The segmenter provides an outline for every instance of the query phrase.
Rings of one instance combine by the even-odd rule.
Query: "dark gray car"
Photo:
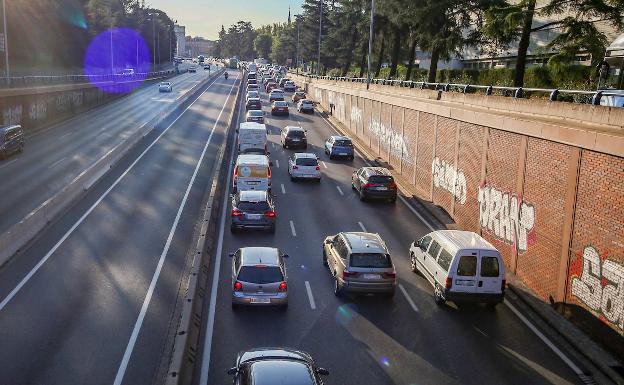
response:
[[[24,147],[24,133],[20,125],[9,125],[7,126],[0,126],[0,159],[4,158],[10,154],[15,152],[19,152],[23,151]]]
[[[239,229],[250,228],[264,229],[274,233],[276,217],[275,206],[271,194],[264,190],[249,190],[247,191],[240,191],[232,195],[231,230],[233,232]]]

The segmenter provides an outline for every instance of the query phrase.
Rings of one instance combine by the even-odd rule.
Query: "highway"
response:
[[[141,384],[161,383],[166,372],[179,312],[180,289],[189,263],[189,249],[202,198],[210,182],[218,148],[224,145],[224,135],[240,80],[233,71],[228,81],[221,76],[210,82],[206,90],[167,127],[158,127],[148,135],[75,205],[54,222],[26,249],[0,270],[0,383],[4,385]],[[158,94],[156,86],[145,88],[127,97],[29,138],[25,152],[0,172],[17,178],[2,186],[2,213],[8,210],[13,219],[29,209],[18,204],[20,200],[33,204],[94,159],[129,130],[145,122],[165,105],[205,77],[202,71],[176,78],[172,95]]]
[[[277,208],[277,229],[275,234],[249,231],[232,234],[229,230],[229,208],[224,208],[216,253],[212,258],[213,288],[206,297],[204,321],[202,363],[196,370],[196,384],[221,385],[231,383],[231,377],[226,374],[239,351],[262,346],[285,346],[304,350],[312,354],[318,364],[331,372],[324,383],[341,385],[440,384],[573,384],[582,383],[576,373],[537,337],[506,304],[492,310],[480,305],[456,307],[453,303],[438,307],[433,301],[431,288],[424,278],[409,271],[408,244],[430,231],[429,225],[420,220],[406,201],[401,199],[394,205],[386,203],[362,203],[351,189],[350,180],[353,170],[366,164],[360,155],[354,161],[330,160],[323,152],[323,143],[328,136],[337,132],[318,114],[300,115],[291,104],[291,117],[268,117],[267,122],[270,132],[273,187]],[[397,271],[400,285],[394,298],[360,296],[334,297],[330,272],[322,265],[321,240],[340,231],[366,231],[379,233],[389,246]],[[289,275],[289,306],[287,311],[265,308],[231,309],[230,253],[243,246],[273,246],[290,255],[287,264]],[[321,158],[322,182],[290,182],[287,170],[287,159],[292,150],[283,150],[279,142],[279,130],[286,125],[300,125],[307,130],[309,150]],[[264,109],[268,112],[267,95],[263,93]]]
[[[0,161],[0,194],[3,198],[0,202],[0,233],[5,231],[64,187],[73,179],[141,126],[146,124],[176,100],[183,97],[191,88],[207,78],[208,72],[200,69],[197,73],[185,73],[172,78],[173,93],[158,93],[158,83],[148,84],[128,95],[27,136],[24,152]]]

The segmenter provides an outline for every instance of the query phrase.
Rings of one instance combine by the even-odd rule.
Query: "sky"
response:
[[[293,15],[300,13],[303,0],[147,0],[145,5],[164,10],[172,19],[177,20],[179,24],[186,27],[186,35],[199,36],[213,40],[218,38],[218,33],[223,24],[227,30],[229,25],[233,24],[240,20],[249,21],[256,27],[265,24],[287,21],[289,4]]]

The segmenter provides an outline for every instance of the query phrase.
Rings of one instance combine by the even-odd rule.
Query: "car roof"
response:
[[[290,131],[304,131],[304,129],[302,127],[298,126],[287,126],[286,125],[285,130]]]
[[[317,155],[313,153],[306,153],[298,152],[300,153],[295,153],[292,155],[296,158],[309,158],[318,159]]]
[[[349,137],[338,135],[337,135],[330,136],[336,140],[348,140],[350,141],[351,139]]]
[[[241,364],[248,361],[268,358],[269,359],[293,359],[300,360],[312,363],[313,361],[310,355],[305,352],[288,348],[282,348],[265,347],[261,348],[257,348],[238,353],[237,364]]]
[[[244,191],[239,191],[238,194],[239,201],[252,202],[260,202],[268,200],[268,195],[267,191],[263,190],[248,190]]]
[[[264,265],[279,266],[279,251],[277,248],[267,247],[245,247],[240,249],[241,253],[241,265],[256,265],[260,264]]]
[[[250,376],[253,380],[253,385],[268,385],[283,384],[284,379],[288,379],[288,384],[305,385],[315,385],[316,381],[309,364],[305,361],[286,359],[266,359],[268,360],[255,361],[250,364]]]
[[[366,173],[369,176],[379,175],[388,176],[392,176],[391,172],[386,168],[382,167],[362,167],[362,168]]]
[[[449,252],[453,253],[463,249],[484,249],[498,252],[498,250],[489,242],[476,233],[470,231],[456,230],[439,230],[433,232],[443,244],[443,245]]]
[[[378,234],[362,232],[343,232],[342,234],[348,243],[352,253],[389,253],[384,242]]]
[[[240,154],[242,155],[238,155],[236,164],[240,164],[245,163],[249,164],[264,165],[268,166],[269,165],[269,161],[267,156],[266,155],[254,154]]]
[[[19,125],[4,125],[0,126],[0,131],[9,131],[15,129],[21,129],[21,126]]]

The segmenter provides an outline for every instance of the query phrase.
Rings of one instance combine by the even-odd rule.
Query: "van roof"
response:
[[[486,249],[494,251],[498,251],[493,245],[476,233],[470,231],[454,230],[439,230],[433,232],[440,240],[445,241],[454,248],[453,252],[464,249]]]
[[[242,155],[238,155],[236,164],[251,164],[267,166],[269,165],[269,161],[267,156],[266,155],[254,154],[240,154]]]
[[[248,129],[259,129],[266,130],[266,125],[264,124],[259,123],[255,122],[243,122],[242,124],[241,122],[239,127],[241,130]]]

